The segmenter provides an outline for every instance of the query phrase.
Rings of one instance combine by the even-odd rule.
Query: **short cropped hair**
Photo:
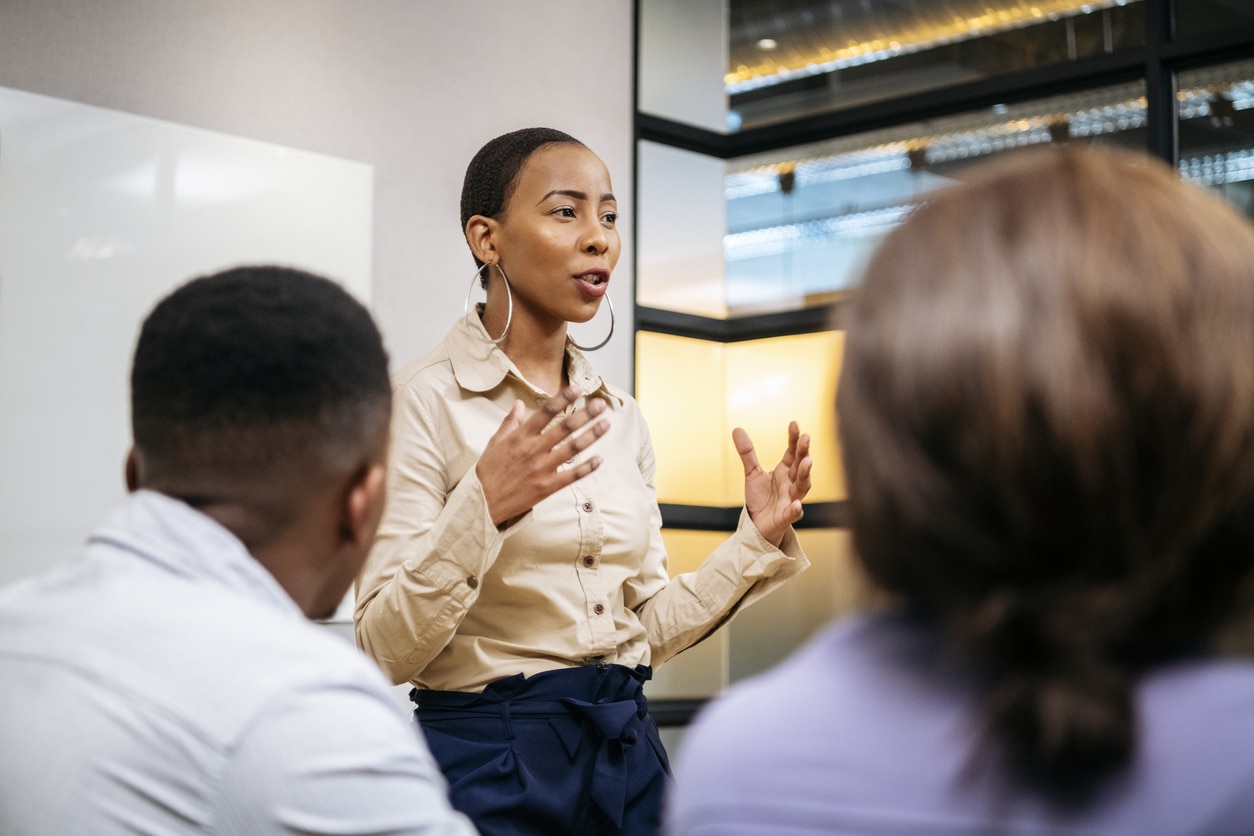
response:
[[[1093,148],[1027,153],[930,199],[889,236],[872,259],[850,313],[838,408],[856,551],[871,578],[944,627],[954,646],[979,664],[987,683],[984,706],[991,735],[1026,776],[1057,792],[1085,791],[1128,759],[1135,744],[1134,680],[1152,665],[1203,645],[1248,602],[1238,595],[1254,561],[1254,229],[1223,202],[1149,157]]]
[[[289,471],[350,468],[385,442],[391,401],[387,357],[380,334],[369,312],[337,283],[299,270],[274,266],[245,266],[194,279],[169,294],[155,306],[141,327],[131,373],[131,414],[134,442],[147,466],[168,475],[199,469],[260,477],[280,463]]]
[[[579,140],[559,130],[541,127],[516,130],[492,139],[477,152],[469,164],[465,174],[461,196],[461,227],[463,232],[470,218],[476,215],[497,219],[504,211],[513,192],[522,167],[535,151],[549,144],[569,144],[584,146]],[[482,267],[484,263],[475,256],[476,265]],[[486,288],[486,274],[482,282]]]

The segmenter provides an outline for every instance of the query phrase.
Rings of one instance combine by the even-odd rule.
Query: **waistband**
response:
[[[498,713],[504,704],[510,704],[515,713],[535,709],[542,710],[541,704],[571,700],[596,704],[624,701],[643,701],[643,684],[651,678],[650,666],[639,665],[632,669],[621,665],[601,664],[545,671],[530,677],[518,674],[491,682],[481,693],[411,689],[410,698],[424,714],[431,710],[467,710],[474,714]]]

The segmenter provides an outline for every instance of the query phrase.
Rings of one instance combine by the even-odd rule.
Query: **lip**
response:
[[[609,270],[597,269],[591,269],[575,275],[574,277],[580,284],[584,292],[592,296],[603,296],[608,287],[610,275]]]

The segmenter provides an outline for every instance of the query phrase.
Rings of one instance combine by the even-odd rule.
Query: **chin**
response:
[[[324,621],[329,619],[334,616],[339,607],[338,599],[335,604],[329,605],[318,603],[305,610],[306,617],[315,621]]]

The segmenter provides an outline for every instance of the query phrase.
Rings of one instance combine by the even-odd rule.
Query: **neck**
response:
[[[499,298],[492,292],[498,285],[494,283],[490,288],[482,320],[489,334],[497,337],[505,331],[505,338],[497,345],[514,364],[526,380],[551,395],[555,395],[567,382],[565,359],[567,324],[564,320],[541,320],[531,315],[516,301],[508,332],[505,328],[506,319],[504,298]]]
[[[559,327],[543,330],[516,321],[514,326],[521,326],[517,332],[511,327],[511,332],[501,344],[502,349],[526,380],[551,395],[556,395],[568,382],[565,359],[566,323],[561,323]]]

